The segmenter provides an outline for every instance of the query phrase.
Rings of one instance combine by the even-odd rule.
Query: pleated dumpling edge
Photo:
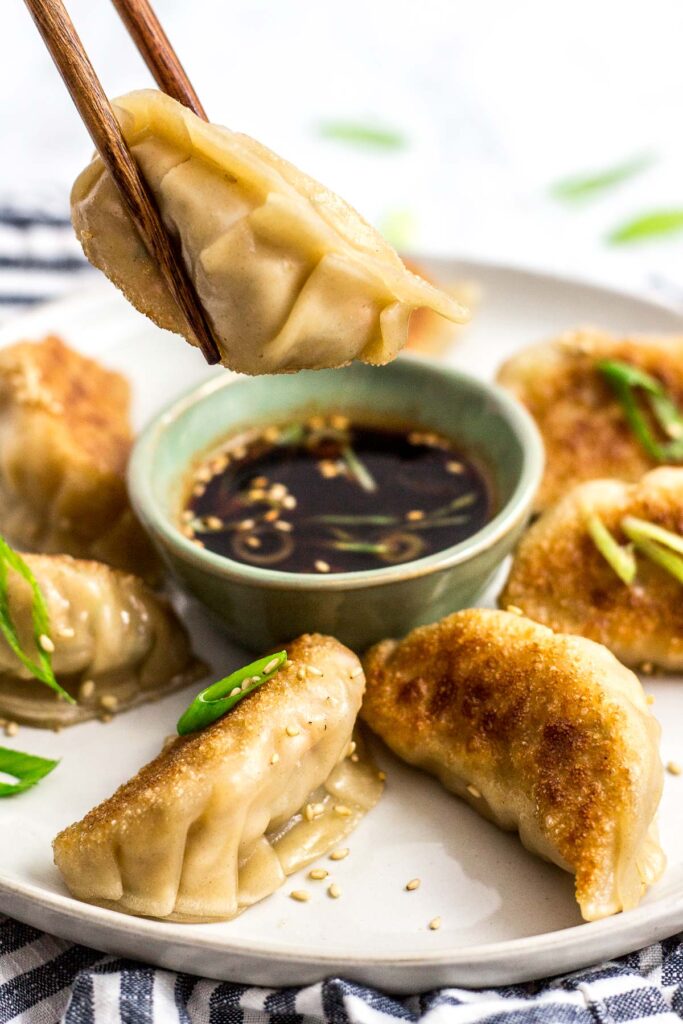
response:
[[[117,99],[114,106],[124,133],[158,205],[167,228],[178,238],[183,256],[219,344],[222,364],[241,372],[256,374],[342,366],[355,359],[378,364],[389,362],[406,343],[410,313],[424,306],[458,323],[468,316],[458,302],[407,269],[391,246],[343,200],[250,137],[205,122],[171,98],[154,90],[141,90]],[[76,233],[90,262],[102,270],[136,307],[159,325],[196,341],[124,210],[116,188],[97,156],[75,181],[72,193],[72,218]]]

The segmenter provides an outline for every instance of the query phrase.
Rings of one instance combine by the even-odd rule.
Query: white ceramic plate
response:
[[[637,910],[598,923],[580,924],[569,876],[529,855],[514,836],[500,832],[429,779],[382,755],[389,777],[385,797],[350,838],[351,855],[343,862],[327,864],[343,892],[340,900],[326,898],[324,884],[293,877],[283,889],[230,924],[186,925],[137,919],[76,902],[69,897],[52,862],[50,842],[58,830],[78,818],[156,753],[189,698],[179,694],[120,717],[110,724],[88,723],[55,735],[22,727],[18,738],[0,742],[61,760],[58,770],[34,790],[0,804],[0,909],[49,932],[112,952],[209,977],[270,986],[306,983],[334,973],[398,992],[420,991],[444,984],[479,986],[525,980],[577,968],[637,948],[683,927],[683,779],[667,776],[661,815],[662,839],[670,861],[666,874]],[[499,267],[443,262],[435,265],[445,279],[469,277],[483,284],[482,304],[465,338],[452,353],[451,362],[476,374],[491,375],[499,362],[516,348],[578,324],[590,323],[618,330],[681,331],[683,322],[677,314],[651,302],[585,284]],[[68,300],[32,312],[0,330],[0,345],[54,330],[80,348],[128,374],[134,385],[136,425],[140,425],[165,401],[210,373],[195,351],[142,318],[104,281]],[[663,759],[683,760],[683,695],[679,681],[646,681],[664,728]],[[229,645],[197,605],[180,601],[199,651],[221,675],[245,659]],[[307,905],[290,900],[287,892],[305,886],[314,894]],[[405,882],[418,875],[423,881],[419,891],[405,893]],[[443,917],[440,931],[430,931],[426,925],[436,915]]]

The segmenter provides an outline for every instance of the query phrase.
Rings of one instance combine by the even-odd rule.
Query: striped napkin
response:
[[[200,979],[113,957],[48,936],[24,924],[0,916],[0,1024],[175,1024],[391,1024],[397,1022],[428,1024],[625,1024],[638,1021],[673,1024],[683,1018],[683,935],[624,958],[558,979],[478,991],[450,988],[400,999],[337,977],[312,986],[275,990]],[[0,203],[0,321],[8,320],[20,310],[73,289],[90,274],[64,210],[20,208]]]

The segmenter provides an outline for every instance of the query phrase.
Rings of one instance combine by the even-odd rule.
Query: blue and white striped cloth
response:
[[[24,924],[0,916],[0,1024],[117,1024],[314,1024],[389,1024],[393,1021],[434,1024],[618,1024],[635,1021],[673,1022],[683,1018],[683,935],[624,958],[559,979],[478,991],[447,989],[401,999],[337,978],[299,989],[270,990],[195,978],[116,958],[48,936]],[[90,273],[63,209],[20,209],[0,203],[0,320],[8,319],[20,309],[59,295]]]
[[[108,956],[45,935],[28,926],[0,917],[0,1024],[114,1024],[312,1024],[323,1021],[327,1024],[480,1024],[619,1024],[646,1020],[652,1024],[673,1024],[683,1018],[683,935],[652,946],[639,953],[558,979],[477,991],[449,988],[400,999],[336,977],[308,987],[274,990],[206,980]]]

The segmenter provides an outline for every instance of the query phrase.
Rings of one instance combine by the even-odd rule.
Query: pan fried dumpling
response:
[[[395,251],[354,210],[327,189],[249,137],[205,122],[164,93],[145,89],[119,98],[114,106],[125,136],[156,201],[166,226],[179,241],[184,260],[213,329],[224,365],[240,372],[258,374],[342,366],[357,358],[376,365],[390,361],[406,342],[410,312],[425,307],[459,323],[466,317],[460,304],[405,268]],[[72,221],[87,258],[121,289],[132,304],[158,324],[197,343],[123,207],[114,184],[97,156],[76,180],[72,193]]]
[[[524,535],[516,551],[508,579],[500,599],[502,607],[513,603],[531,618],[553,629],[581,635],[605,645],[624,663],[636,667],[648,663],[672,672],[683,672],[683,605],[680,581],[645,556],[638,557],[636,580],[629,586],[620,579],[589,536],[587,519],[595,514],[621,545],[629,541],[622,532],[621,521],[629,515],[680,535],[683,531],[683,468],[661,467],[646,473],[639,482],[630,484],[616,479],[594,480],[574,487],[562,499],[546,510]]]
[[[152,546],[130,509],[124,475],[133,437],[129,416],[130,388],[126,378],[71,349],[58,338],[51,336],[38,343],[21,342],[0,350],[0,532],[21,549],[99,559],[148,578],[156,576],[159,566]]]
[[[518,830],[526,848],[576,875],[576,899],[585,920],[593,920],[637,906],[646,888],[660,877],[665,865],[654,819],[661,795],[663,772],[658,750],[660,728],[649,709],[638,678],[600,645],[582,638],[559,634],[518,615],[500,611],[474,609],[453,614],[438,623],[416,629],[402,642],[383,641],[371,649],[364,660],[368,686],[361,716],[401,758],[436,775],[448,789],[467,800],[474,809],[504,829]]]
[[[40,727],[66,726],[159,697],[189,683],[204,673],[204,668],[193,656],[187,633],[170,606],[151,591],[140,579],[96,562],[77,560],[69,556],[23,555],[48,605],[53,670],[58,681],[79,703],[72,705],[60,699],[45,685],[35,680],[14,655],[4,639],[0,637],[0,716]],[[8,576],[9,607],[25,652],[35,659],[32,614],[32,594],[28,583],[11,569]]]
[[[106,801],[58,835],[54,843],[55,861],[71,893],[77,898],[132,914],[184,921],[227,920],[279,888],[285,877],[331,849],[380,798],[382,787],[378,774],[364,758],[347,757],[365,682],[357,657],[333,638],[315,635],[298,638],[288,647],[288,662],[267,682],[241,701],[230,713],[202,730],[177,739]]]

